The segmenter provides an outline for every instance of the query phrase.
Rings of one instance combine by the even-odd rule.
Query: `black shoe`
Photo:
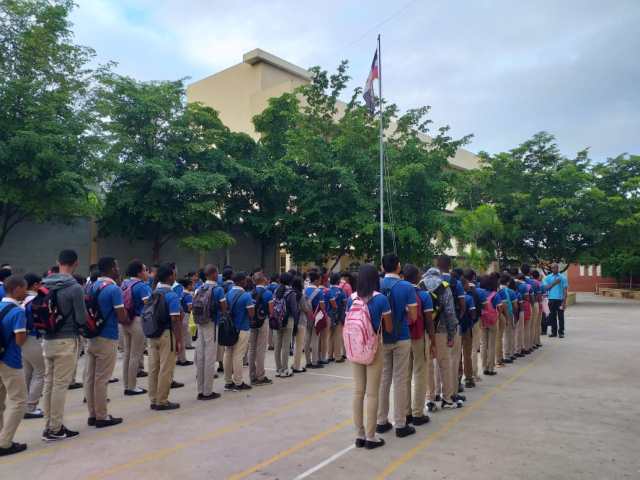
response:
[[[218,373],[223,373],[224,371],[224,369],[222,365],[220,365],[217,370]]]
[[[516,353],[514,356],[518,358],[521,358],[525,356],[526,354],[526,352],[524,351],[521,353]]]
[[[26,419],[34,419],[43,418],[44,414],[42,410],[38,409],[34,410],[36,411],[31,412],[27,412],[25,413],[23,418]]]
[[[79,389],[83,388],[83,384],[79,382],[74,382],[69,385],[68,389],[71,390]]]
[[[150,404],[150,409],[153,410],[157,410],[157,405],[155,404]]]
[[[561,332],[558,336],[560,337],[558,338],[564,338],[565,335],[562,333]]]
[[[226,391],[232,392],[237,391],[235,384],[231,383],[229,384],[225,384],[224,389]]]
[[[416,433],[416,432],[415,428],[409,425],[407,425],[401,428],[396,428],[395,432],[397,437],[399,438],[403,438]]]
[[[355,447],[358,448],[364,448],[366,444],[366,440],[361,438],[357,438],[355,441]]]
[[[187,360],[185,361],[177,361],[176,364],[178,366],[190,366],[194,364],[194,362],[192,361]]]
[[[269,385],[273,383],[273,381],[267,377],[262,378],[264,379],[257,379],[251,382],[251,385],[254,386],[260,386]]]
[[[385,445],[385,440],[381,438],[375,441],[368,441],[370,440],[365,441],[365,443],[364,447],[369,450],[377,448]]]
[[[170,388],[173,389],[181,388],[184,387],[184,383],[178,382],[174,380],[175,381],[172,381]]]
[[[112,378],[107,382],[111,384],[111,383],[115,383],[119,382],[119,379],[117,378]]]
[[[493,371],[489,371],[487,374],[487,375],[492,376],[498,375],[497,374],[497,372]]]
[[[115,417],[109,415],[103,420],[95,420],[95,427],[98,428],[104,428],[117,425],[122,423],[124,419]]]
[[[381,425],[379,424],[376,425],[376,433],[382,434],[387,432],[391,430],[394,426],[389,422],[387,421],[386,423]]]
[[[458,393],[460,393],[464,392],[464,387],[460,382],[458,388]]]
[[[412,416],[412,421],[411,423],[416,426],[419,426],[424,425],[430,422],[430,417],[427,415],[423,415],[419,417]]]
[[[324,368],[324,365],[320,364],[311,364],[306,366],[308,367],[306,368],[313,369],[319,369]]]
[[[63,425],[58,432],[52,432],[48,430],[43,431],[42,440],[49,442],[58,441],[67,439],[72,438],[79,435],[79,432],[69,430]]]
[[[488,370],[484,370],[483,373],[485,375],[490,375],[491,372]]]
[[[467,379],[469,380],[465,380],[465,387],[468,388],[474,388],[476,385],[474,380],[472,379]]]
[[[435,400],[437,402],[443,401],[442,400],[442,396],[440,395],[436,395]]]
[[[506,364],[512,364],[513,362],[514,361],[510,358],[505,358],[504,360],[503,358],[503,363]]]
[[[336,363],[344,363],[345,361],[345,359],[343,358],[338,358],[340,359],[336,359],[335,362]]]
[[[274,351],[274,346],[269,346],[268,349],[270,351]]]
[[[149,354],[148,350],[146,348],[143,353],[144,356],[148,356]]]
[[[0,456],[5,456],[14,454],[19,453],[26,450],[28,445],[14,442],[12,442],[11,446],[4,448],[0,448]]]
[[[235,388],[238,391],[252,390],[252,387],[243,382],[241,385],[236,385]]]
[[[329,363],[329,361],[327,360],[321,360],[317,363],[320,365],[328,365]]]
[[[437,410],[438,408],[436,403],[432,401],[428,401],[427,404],[427,409],[429,412],[433,412]]]
[[[446,409],[453,409],[462,408],[465,404],[461,401],[459,401],[449,402],[443,399],[441,402],[441,407],[443,410]]]
[[[186,345],[185,350],[195,350],[195,347],[193,346],[187,346]]]
[[[202,394],[198,394],[198,395],[197,399],[200,400],[204,401],[209,400],[213,400],[221,397],[221,395],[215,392],[210,393],[212,394],[206,395]]]
[[[307,371],[306,368],[301,368],[303,369],[293,369],[291,370],[295,373],[305,373]]]
[[[557,337],[557,336],[558,335],[553,333],[549,335],[550,338]]]
[[[412,415],[407,415],[406,418],[406,424],[411,424],[413,419]]]
[[[162,411],[179,409],[181,404],[172,402],[168,402],[167,404],[161,405],[155,405],[154,411],[155,410]]]
[[[139,388],[135,389],[128,389],[124,390],[124,395],[127,396],[131,396],[142,395],[147,393],[147,390],[142,388]]]
[[[148,373],[145,371],[139,371],[137,374],[137,378],[143,378],[148,377]]]
[[[456,394],[452,396],[452,399],[454,402],[459,401],[465,402],[466,400],[466,396],[457,394]]]
[[[90,426],[95,426],[96,424],[96,418],[94,417],[89,417],[87,421],[87,425]]]

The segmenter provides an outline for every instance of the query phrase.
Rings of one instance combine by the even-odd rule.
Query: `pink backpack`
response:
[[[364,365],[370,365],[374,360],[378,348],[379,340],[379,334],[374,331],[371,321],[370,313],[367,304],[355,294],[353,294],[351,307],[346,315],[343,331],[343,337],[346,355],[351,362]]]
[[[496,309],[493,305],[492,301],[496,294],[496,292],[491,292],[488,297],[484,307],[481,314],[482,326],[486,328],[496,325],[498,317],[498,313]]]

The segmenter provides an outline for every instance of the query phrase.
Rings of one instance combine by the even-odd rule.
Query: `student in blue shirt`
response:
[[[23,365],[27,390],[27,410],[25,414],[25,419],[43,418],[44,414],[43,411],[37,407],[43,393],[45,368],[42,345],[39,332],[33,325],[32,302],[37,295],[37,291],[41,284],[42,279],[39,275],[32,273],[28,273],[24,275],[27,283],[27,295],[23,304],[25,311],[27,327],[27,339],[22,348],[22,353]]]
[[[305,344],[306,368],[313,369],[323,368],[325,362],[322,361],[320,350],[320,338],[322,331],[318,332],[315,325],[315,318],[310,318],[307,323],[306,328]],[[311,306],[312,316],[322,313],[326,314],[326,307],[324,294],[324,290],[321,286],[321,277],[320,272],[314,269],[308,272],[308,276],[310,283],[304,290],[304,296]]]
[[[377,426],[377,433],[383,433],[390,430],[392,426],[388,419],[389,409],[389,399],[391,384],[394,383],[394,421],[396,432],[396,436],[402,438],[415,433],[415,428],[406,424],[406,413],[410,400],[407,395],[406,385],[408,380],[411,345],[409,330],[409,323],[413,324],[417,319],[417,302],[415,288],[412,284],[400,278],[401,266],[399,258],[394,254],[387,254],[383,256],[382,263],[385,275],[381,282],[381,292],[387,296],[392,310],[393,330],[391,334],[383,331],[383,370],[380,390],[381,396],[378,413]]]
[[[0,433],[0,456],[10,455],[26,450],[27,445],[13,442],[15,433],[24,415],[26,408],[27,394],[22,362],[21,346],[27,341],[26,318],[24,310],[19,304],[25,298],[27,290],[27,284],[24,278],[16,275],[6,278],[4,282],[4,296],[0,302],[0,333],[5,351],[0,360],[0,382],[4,391],[4,395],[0,396],[0,415],[2,415]]]
[[[328,310],[328,314],[331,321],[330,332],[330,337],[328,343],[328,351],[327,355],[330,362],[342,363],[345,359],[344,355],[343,334],[343,328],[346,310],[346,305],[347,299],[343,290],[340,286],[341,275],[337,271],[330,274],[330,286],[327,292],[328,301],[325,299]]]
[[[564,275],[559,274],[559,265],[555,263],[551,265],[552,273],[546,276],[542,283],[543,290],[548,293],[549,305],[549,315],[548,322],[551,326],[552,332],[550,337],[555,337],[564,338],[565,328],[564,312],[566,308],[566,303],[568,287],[568,281]]]
[[[5,293],[4,282],[7,279],[11,276],[12,272],[11,270],[6,268],[2,268],[1,270],[0,268],[0,299],[5,297]]]
[[[182,336],[184,344],[184,348],[178,356],[176,364],[179,366],[190,366],[194,364],[194,362],[187,359],[186,350],[191,350],[195,349],[192,344],[192,337],[190,331],[189,325],[193,300],[192,288],[193,282],[189,276],[177,281],[174,285],[174,290],[180,298],[180,302],[182,313],[182,318],[181,322],[182,330]]]
[[[265,358],[267,349],[269,329],[269,320],[273,313],[273,295],[267,286],[267,278],[262,271],[258,271],[253,276],[253,283],[256,284],[252,294],[255,304],[255,312],[250,330],[249,349],[249,369],[251,386],[262,386],[274,383],[265,374]]]
[[[122,283],[121,288],[123,295],[130,289],[133,310],[127,313],[130,323],[121,325],[124,347],[124,353],[122,363],[122,375],[124,386],[124,394],[128,396],[143,395],[148,391],[136,385],[141,363],[143,366],[145,341],[141,318],[144,305],[151,297],[152,291],[148,284],[148,269],[141,260],[134,260],[128,265],[126,273],[127,279]]]
[[[229,347],[225,347],[224,359],[225,391],[237,391],[250,390],[251,386],[247,385],[243,380],[243,360],[248,348],[250,332],[250,320],[255,316],[255,309],[254,302],[249,292],[245,291],[247,283],[247,276],[245,272],[236,272],[233,277],[234,286],[228,292],[226,298],[234,324],[239,333],[238,339],[235,345]]]
[[[96,297],[101,316],[104,320],[104,324],[98,336],[94,338],[88,339],[87,362],[85,367],[84,382],[85,395],[89,414],[88,425],[103,428],[121,424],[123,419],[114,417],[107,413],[107,386],[113,372],[117,359],[118,323],[127,323],[127,313],[125,309],[121,290],[116,283],[120,276],[117,260],[112,257],[104,257],[99,260],[98,265],[100,275],[92,288],[92,295]]]

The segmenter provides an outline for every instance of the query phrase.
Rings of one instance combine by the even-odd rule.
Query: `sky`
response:
[[[243,53],[258,47],[305,68],[318,65],[332,72],[343,58],[350,61],[348,99],[353,88],[364,85],[376,46],[377,33],[382,35],[383,96],[404,110],[429,104],[435,127],[449,125],[453,136],[475,135],[467,149],[493,153],[510,150],[543,129],[555,135],[562,153],[571,157],[588,146],[592,160],[599,161],[625,153],[640,153],[640,0],[457,0],[369,1],[199,0],[77,0],[78,7],[71,15],[77,42],[95,48],[98,62],[116,61],[116,72],[143,80],[171,80],[187,77],[194,81],[241,62]]]

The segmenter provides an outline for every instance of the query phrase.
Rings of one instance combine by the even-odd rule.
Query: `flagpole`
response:
[[[383,121],[382,98],[382,79],[381,56],[381,41],[380,34],[378,34],[378,63],[379,97],[379,139],[380,161],[380,250],[381,262],[384,255],[384,177],[383,179],[384,171],[384,162],[383,139]]]

